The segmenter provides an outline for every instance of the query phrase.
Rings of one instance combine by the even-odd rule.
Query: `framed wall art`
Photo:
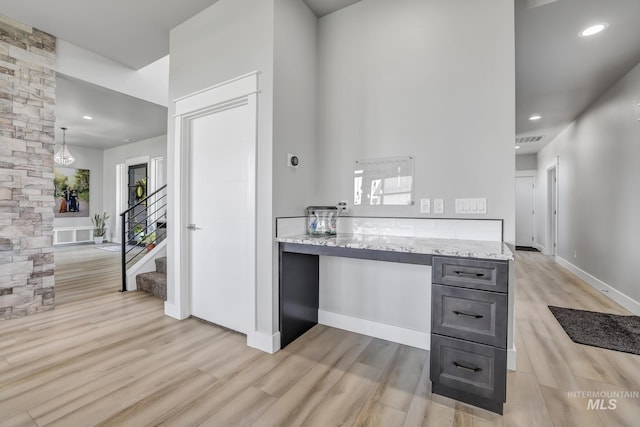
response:
[[[56,201],[54,208],[55,218],[74,217],[89,217],[90,183],[90,171],[87,169],[79,169],[66,167],[54,166],[54,194]]]

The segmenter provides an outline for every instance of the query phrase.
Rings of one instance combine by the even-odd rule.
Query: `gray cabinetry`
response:
[[[443,249],[441,241],[434,242],[429,239],[418,239],[409,245],[406,238],[384,236],[379,238],[357,236],[340,236],[325,240],[300,236],[279,239],[279,292],[280,336],[282,349],[303,334],[318,322],[319,295],[319,256],[328,256],[432,266],[432,288],[430,374],[433,392],[502,414],[506,393],[506,357],[507,353],[509,261],[513,260],[513,255],[502,242],[473,242],[468,251],[456,247]],[[438,254],[451,253],[451,256],[435,255],[436,250]],[[480,258],[468,258],[475,255]]]
[[[442,257],[434,257],[432,267],[431,365],[430,373],[433,392],[484,408],[501,414],[506,395],[506,360],[508,301],[508,262]]]
[[[495,347],[433,334],[432,339],[432,351],[439,356],[432,360],[432,369],[438,373],[438,380],[440,385],[445,386],[450,390],[458,390],[457,396],[451,396],[463,401],[467,400],[457,397],[461,394],[470,396],[471,404],[478,404],[472,398],[480,396],[483,400],[504,402],[506,395],[506,350]]]
[[[494,293],[434,284],[432,288],[432,333],[458,338],[489,345],[505,348],[507,337],[507,294]]]
[[[498,292],[507,293],[508,289],[508,262],[481,260],[465,258],[433,257],[432,283],[445,285]]]

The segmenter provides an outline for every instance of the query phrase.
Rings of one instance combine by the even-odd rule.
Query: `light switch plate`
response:
[[[444,212],[444,200],[442,199],[434,199],[434,214],[443,214]]]
[[[422,198],[420,201],[420,213],[427,214],[431,213],[430,212],[430,199],[428,198]]]
[[[487,198],[474,198],[472,199],[455,199],[455,214],[487,214]]]

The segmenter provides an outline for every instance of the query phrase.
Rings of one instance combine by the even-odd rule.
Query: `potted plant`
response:
[[[139,224],[134,227],[133,228],[131,232],[132,234],[131,238],[131,242],[135,244],[135,245],[139,245],[142,241],[144,237],[144,227]]]
[[[146,246],[146,248],[147,252],[151,251],[156,245],[156,241],[155,243],[156,237],[156,232],[154,231],[144,236],[144,237],[142,241]]]
[[[92,222],[94,226],[94,231],[93,235],[95,244],[102,244],[106,230],[106,221],[109,217],[107,213],[105,212],[101,215],[97,213],[93,216]]]

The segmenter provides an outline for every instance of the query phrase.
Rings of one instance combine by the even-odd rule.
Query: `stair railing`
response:
[[[167,185],[164,185],[120,214],[121,220],[121,242],[122,285],[121,292],[125,292],[127,288],[127,271],[129,267],[141,258],[141,254],[147,251],[147,244],[157,244],[167,237],[166,209],[167,205]],[[137,209],[143,206],[146,208],[141,211]]]

